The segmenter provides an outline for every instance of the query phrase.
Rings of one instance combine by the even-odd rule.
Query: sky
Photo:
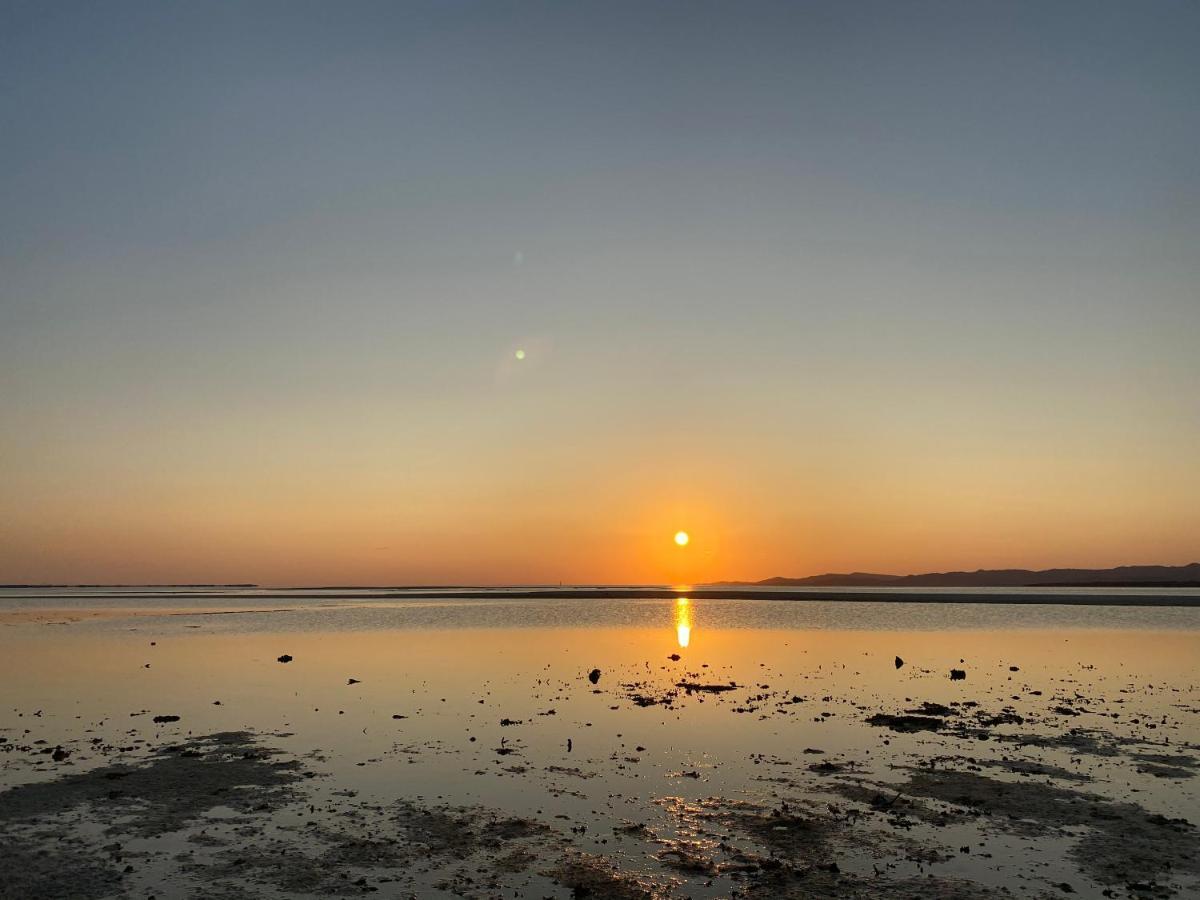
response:
[[[1191,2],[875,3],[64,2],[0,0],[0,582],[250,582],[269,584],[681,583],[857,570],[900,573],[967,568],[1182,564],[1200,557],[1200,5]]]

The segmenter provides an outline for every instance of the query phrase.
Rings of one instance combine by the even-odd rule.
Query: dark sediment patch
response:
[[[1131,757],[1138,762],[1194,769],[1200,768],[1200,760],[1188,754],[1178,753],[1134,753]]]
[[[526,872],[536,861],[561,857],[549,826],[533,820],[502,815],[492,810],[443,806],[430,807],[417,800],[403,800],[387,805],[364,803],[338,808],[336,816],[298,828],[289,826],[290,836],[274,836],[254,828],[243,840],[218,842],[221,849],[209,858],[190,861],[184,868],[196,880],[208,886],[233,887],[245,884],[307,896],[357,896],[392,886],[387,896],[422,896],[430,890],[468,896],[495,896],[504,878]]]
[[[542,874],[571,890],[575,897],[599,900],[656,900],[667,896],[665,889],[647,879],[622,872],[607,859],[576,851]]]
[[[799,867],[788,865],[777,865],[768,869],[738,896],[755,900],[873,900],[878,897],[887,900],[988,900],[1013,897],[1007,890],[989,888],[974,881],[942,876],[891,880],[866,878],[820,867]]]
[[[699,818],[713,820],[726,830],[744,835],[768,852],[765,856],[747,848],[737,849],[724,839],[717,846],[728,858],[715,866],[716,872],[729,873],[744,885],[734,896],[749,898],[791,898],[795,900],[862,900],[879,897],[900,900],[962,900],[1011,896],[968,880],[942,876],[893,878],[877,875],[872,877],[843,870],[837,861],[846,853],[853,857],[864,851],[872,854],[900,849],[907,855],[918,853],[931,859],[939,857],[936,849],[919,847],[888,833],[855,826],[853,820],[831,807],[809,807],[799,811],[786,805],[768,809],[749,803],[709,800]]]
[[[809,861],[828,858],[830,854],[829,843],[832,832],[836,826],[829,818],[798,814],[783,807],[764,811],[746,807],[719,814],[719,821],[727,827],[741,831],[772,851],[788,857],[804,858]]]
[[[46,782],[22,785],[0,793],[0,822],[16,822],[56,816],[90,803],[93,817],[106,823],[108,832],[150,835],[179,830],[219,805],[241,811],[269,808],[287,797],[287,787],[300,777],[296,762],[271,762],[273,752],[256,747],[249,732],[227,732],[191,740],[182,745],[164,749],[142,766],[108,766]]]
[[[428,808],[411,801],[398,801],[393,808],[392,821],[400,828],[409,843],[420,845],[433,854],[463,858],[481,850],[496,851],[509,842],[540,837],[551,832],[549,826],[530,819],[489,815],[470,810],[447,808]]]
[[[254,887],[250,896],[261,896],[261,888],[268,885],[293,895],[326,896],[362,895],[364,886],[352,882],[340,864],[321,855],[314,857],[295,848],[273,843],[264,844],[246,843],[218,853],[212,860],[200,865],[185,865],[183,870],[205,886],[205,897],[212,888],[227,890],[233,887]],[[389,855],[387,862],[393,864],[401,860],[394,853]]]
[[[38,836],[19,837],[14,834],[0,834],[0,900],[48,900],[68,897],[74,900],[95,900],[120,894],[123,876],[119,869],[101,857],[85,849],[75,847],[68,841],[55,841]]]
[[[917,715],[941,717],[948,717],[958,715],[958,711],[949,706],[928,701],[924,701],[919,707],[906,710],[907,713]]]
[[[1154,763],[1145,763],[1137,766],[1137,771],[1160,778],[1178,780],[1195,777],[1196,773],[1193,769],[1176,766],[1171,766]]]
[[[909,714],[901,715],[879,713],[872,716],[866,720],[868,724],[877,727],[886,727],[893,731],[905,733],[913,733],[921,731],[941,731],[946,725],[945,720],[936,716],[914,715]]]
[[[1191,755],[1178,753],[1135,753],[1130,756],[1137,764],[1138,771],[1157,777],[1178,780],[1195,777],[1200,766],[1200,760]]]
[[[1008,759],[982,760],[969,759],[969,763],[985,768],[999,769],[1023,776],[1036,776],[1074,782],[1089,782],[1093,780],[1090,775],[1065,769],[1058,766],[1031,760]]]
[[[399,801],[394,808],[393,822],[399,826],[404,837],[408,842],[422,845],[429,853],[437,855],[448,855],[464,858],[476,850],[476,836],[469,817],[454,811],[438,809],[430,809],[409,801]]]
[[[1087,826],[1089,830],[1068,854],[1085,874],[1106,885],[1153,881],[1174,873],[1200,877],[1200,838],[1194,825],[1182,819],[1172,819],[1153,814],[1134,803],[1111,801],[1097,795],[1032,780],[1002,781],[968,771],[916,771],[901,789],[909,795],[939,800],[988,818],[1006,829],[1031,834],[1050,834],[1067,827]]]
[[[724,684],[712,684],[696,682],[681,681],[675,685],[689,694],[694,693],[721,693],[736,690],[738,686],[734,683]]]
[[[700,876],[710,877],[719,874],[720,868],[713,858],[710,847],[704,842],[688,840],[665,840],[665,848],[656,854],[657,859],[664,865],[689,877]]]
[[[678,689],[663,691],[655,684],[647,682],[629,682],[619,685],[626,698],[638,707],[647,707],[659,705],[671,708],[679,693]]]
[[[496,857],[493,862],[493,866],[497,872],[504,874],[514,874],[527,871],[538,859],[537,855],[526,848],[519,846]]]
[[[833,782],[827,790],[868,807],[872,812],[885,815],[891,827],[912,828],[914,820],[941,827],[949,824],[963,816],[952,816],[943,810],[935,809],[923,799],[907,796],[894,786],[877,784],[855,780]]]
[[[1103,757],[1114,757],[1120,755],[1120,745],[1141,743],[1128,739],[1121,739],[1102,730],[1074,728],[1066,732],[1054,734],[997,734],[993,736],[995,740],[1025,746],[1029,746],[1047,749],[1060,749],[1079,754]]]

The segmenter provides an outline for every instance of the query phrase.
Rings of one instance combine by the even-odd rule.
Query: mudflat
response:
[[[247,607],[218,596],[203,601],[110,599],[79,618],[55,618],[55,604],[26,604],[0,631],[0,897],[557,897],[1186,897],[1200,891],[1200,618],[1188,609],[1122,609],[931,605],[898,616],[891,604],[789,604],[729,598],[418,598]]]

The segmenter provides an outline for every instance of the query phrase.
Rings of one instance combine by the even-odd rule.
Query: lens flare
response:
[[[690,542],[690,537],[687,532],[680,530],[674,536],[674,540],[677,545],[681,547],[685,546]]]

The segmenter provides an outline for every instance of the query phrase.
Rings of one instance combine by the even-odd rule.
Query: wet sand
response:
[[[1088,619],[1068,628],[898,628],[894,621],[839,623],[761,626],[759,603],[731,607],[694,599],[621,601],[588,613],[608,624],[569,625],[573,601],[558,602],[564,623],[548,624],[546,608],[480,606],[279,610],[220,616],[173,607],[48,625],[33,617],[0,631],[0,860],[6,873],[0,897],[514,897],[1184,897],[1200,891],[1200,627],[1165,609],[1136,629]]]

